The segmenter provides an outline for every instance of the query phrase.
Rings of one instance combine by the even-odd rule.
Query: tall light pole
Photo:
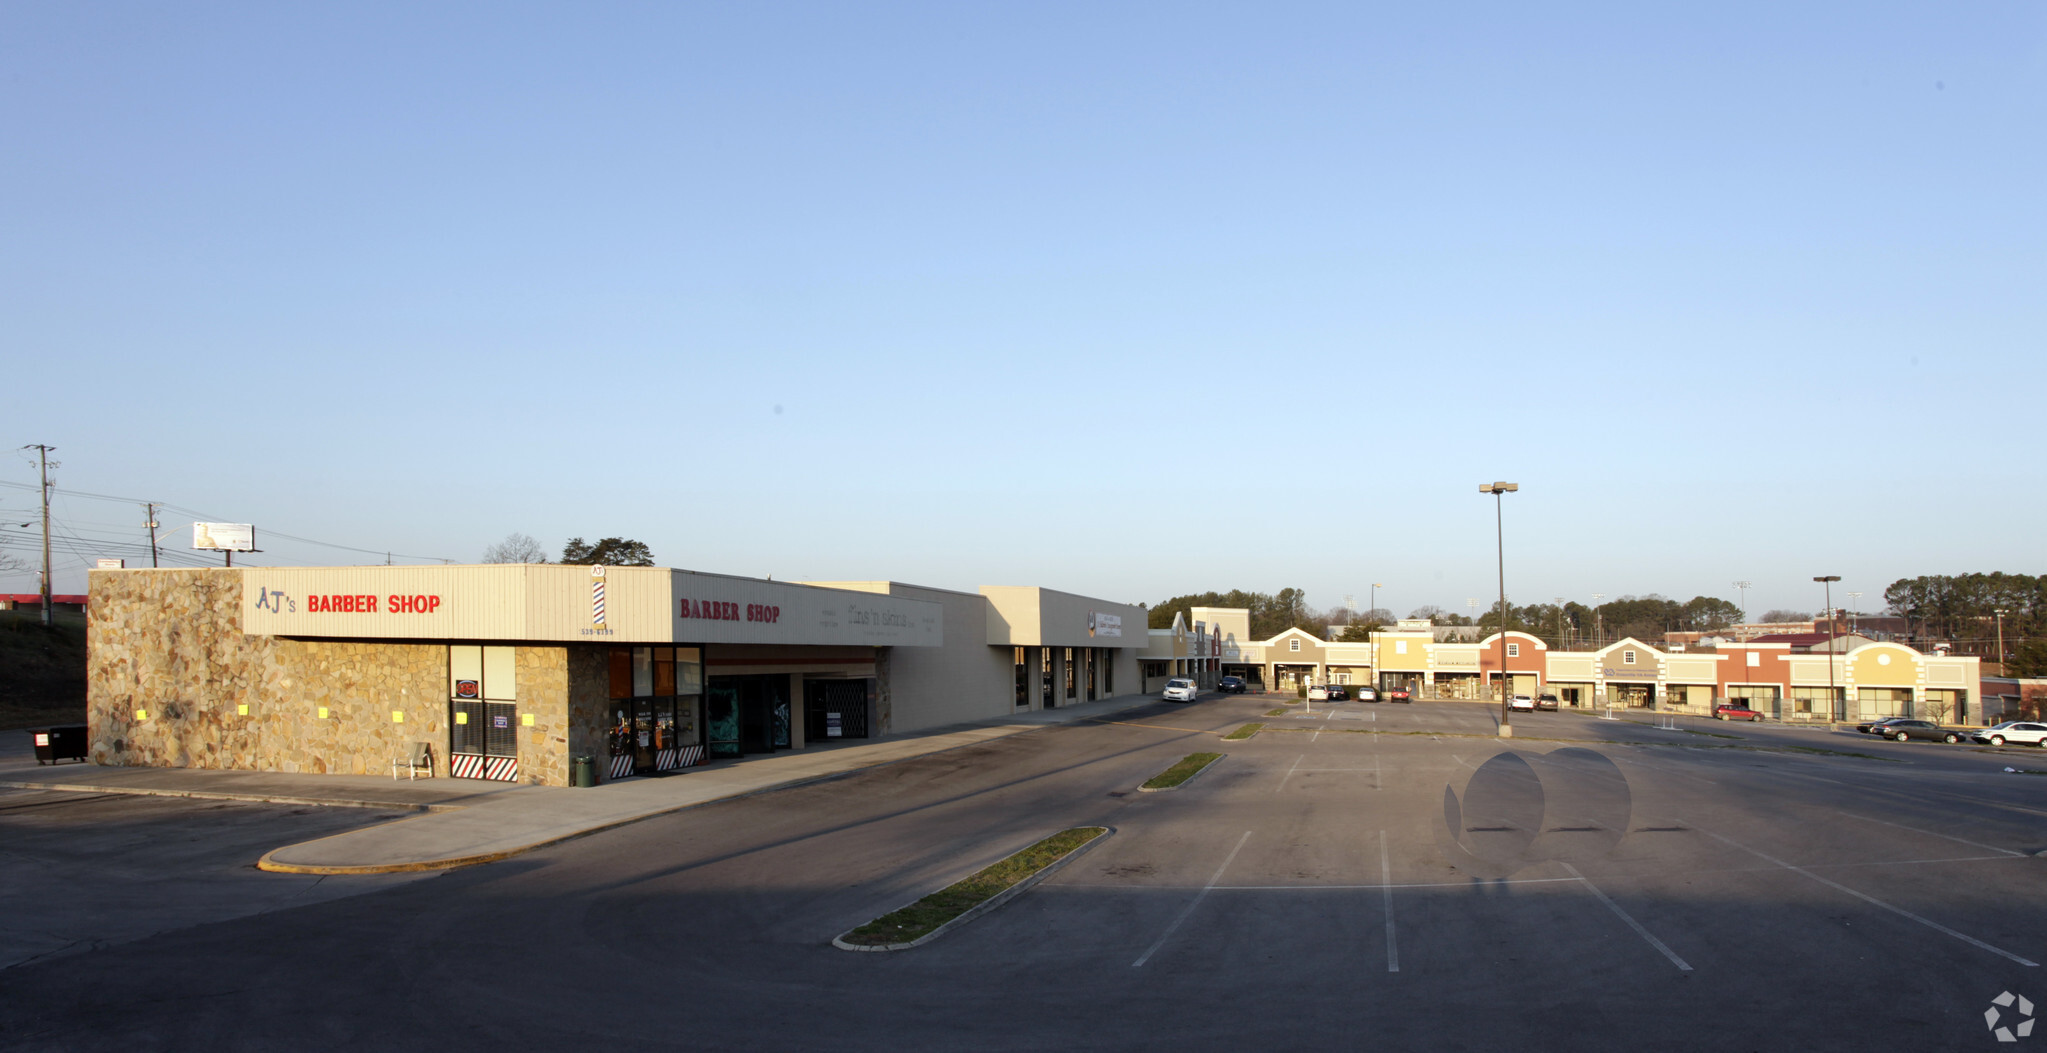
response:
[[[1501,693],[1501,719],[1498,732],[1499,738],[1511,737],[1510,712],[1511,679],[1507,667],[1507,603],[1504,585],[1503,493],[1518,491],[1518,484],[1500,481],[1480,485],[1480,492],[1496,497],[1496,538],[1500,595],[1500,621],[1499,625]]]
[[[1850,631],[1851,635],[1857,634],[1856,621],[1859,611],[1859,600],[1865,594],[1860,591],[1852,591],[1845,593],[1851,601],[1850,617],[1851,615]]]
[[[1744,624],[1750,622],[1746,603],[1746,591],[1753,586],[1750,580],[1736,580],[1732,584],[1741,594],[1742,620]]]
[[[1374,618],[1377,610],[1376,603],[1376,588],[1383,587],[1383,583],[1375,583],[1370,584],[1370,597],[1369,606],[1367,614],[1367,619]]]
[[[1603,611],[1599,602],[1604,598],[1604,594],[1594,593],[1591,596],[1594,604],[1595,622],[1595,651],[1603,646]]]
[[[1999,668],[1999,676],[2005,675],[2004,667],[2005,659],[2002,631],[2002,618],[2009,610],[2001,607],[1993,609],[1996,617],[1997,657]]]
[[[1836,696],[1835,671],[1835,637],[1834,630],[1835,622],[1831,605],[1831,583],[1842,580],[1840,575],[1825,575],[1812,578],[1816,582],[1824,584],[1827,608],[1829,644],[1829,679],[1830,703],[1834,710],[1835,721],[1845,720],[1845,699]]]

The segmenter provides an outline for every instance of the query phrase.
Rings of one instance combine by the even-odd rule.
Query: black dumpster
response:
[[[39,764],[71,759],[83,762],[87,759],[87,726],[65,726],[32,730],[36,758]]]

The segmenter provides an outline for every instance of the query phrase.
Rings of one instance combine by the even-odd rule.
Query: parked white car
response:
[[[1328,688],[1325,686],[1318,685],[1310,687],[1307,697],[1310,701],[1327,700],[1328,696]]]
[[[1163,699],[1169,701],[1190,702],[1195,700],[1199,690],[1192,679],[1179,678],[1169,679],[1162,695]]]
[[[1509,706],[1511,710],[1533,712],[1535,708],[1535,700],[1528,694],[1516,694],[1511,696]]]
[[[2031,722],[2004,722],[1970,734],[1977,741],[1992,745],[2025,744],[2040,746],[2047,742],[2047,724]]]

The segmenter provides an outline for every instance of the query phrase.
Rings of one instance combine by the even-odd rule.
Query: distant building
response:
[[[0,610],[34,611],[39,613],[41,608],[41,596],[37,592],[28,594],[0,594]],[[72,594],[52,594],[52,611],[78,613],[83,612],[87,605],[87,596]]]

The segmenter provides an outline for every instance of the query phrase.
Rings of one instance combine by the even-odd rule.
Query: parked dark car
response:
[[[1882,729],[1892,723],[1909,718],[1902,717],[1889,717],[1873,721],[1856,724],[1856,731],[1863,733],[1870,733],[1883,734]]]
[[[1342,701],[1349,700],[1350,696],[1346,687],[1338,684],[1329,684],[1327,688],[1327,701]]]
[[[1234,693],[1245,693],[1248,685],[1242,678],[1234,676],[1224,676],[1217,683],[1217,691],[1225,694]]]
[[[1557,711],[1559,707],[1558,697],[1552,693],[1542,693],[1537,695],[1533,709],[1544,711]]]
[[[1957,743],[1965,741],[1972,733],[1967,729],[1945,727],[1926,720],[1912,719],[1896,719],[1885,724],[1876,732],[1899,742],[1914,740],[1939,741]]]
[[[1758,722],[1764,719],[1763,714],[1740,704],[1727,703],[1714,706],[1714,718],[1720,720],[1740,720]]]
[[[1411,703],[1410,692],[1404,688],[1392,688],[1384,692],[1384,697],[1387,702]]]

